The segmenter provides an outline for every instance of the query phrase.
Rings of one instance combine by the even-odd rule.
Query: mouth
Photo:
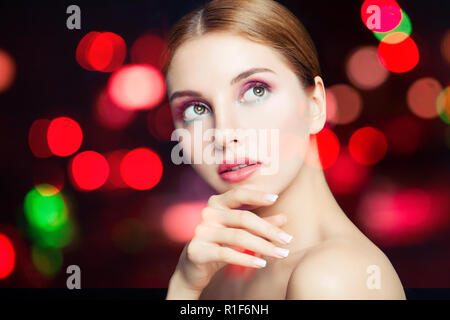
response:
[[[219,176],[224,180],[228,182],[238,182],[243,180],[247,178],[251,175],[261,166],[261,162],[257,161],[247,158],[243,159],[238,159],[240,160],[233,163],[223,163],[219,165],[218,172]]]

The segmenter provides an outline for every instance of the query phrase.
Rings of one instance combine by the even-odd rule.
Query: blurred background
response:
[[[182,249],[200,220],[200,212],[213,192],[195,173],[189,165],[174,165],[169,154],[177,142],[170,140],[173,125],[167,100],[160,56],[170,27],[180,18],[207,1],[68,1],[48,2],[2,1],[0,5],[0,139],[1,145],[0,287],[66,288],[67,266],[79,265],[82,288],[166,288]],[[296,14],[308,30],[317,47],[327,91],[327,124],[317,136],[320,155],[327,180],[338,202],[354,223],[387,254],[406,288],[450,288],[450,93],[449,89],[450,61],[450,2],[445,0],[375,1],[292,1],[280,2]]]

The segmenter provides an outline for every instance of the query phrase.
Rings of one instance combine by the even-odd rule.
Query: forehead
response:
[[[186,42],[179,47],[173,57],[168,71],[166,81],[170,92],[174,90],[190,89],[194,83],[197,88],[210,83],[229,85],[229,80],[241,72],[253,67],[263,67],[272,69],[278,74],[286,72],[286,68],[278,52],[268,46],[251,41],[241,36],[228,33],[210,33]]]

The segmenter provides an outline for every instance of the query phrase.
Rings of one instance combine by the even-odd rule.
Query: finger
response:
[[[261,254],[278,258],[284,258],[289,254],[289,250],[287,249],[277,247],[270,242],[247,231],[243,229],[229,228],[222,228],[206,225],[199,225],[196,229],[196,236],[205,241],[213,242],[218,244],[222,244],[238,246]]]
[[[264,219],[250,211],[238,210],[228,210],[224,211],[215,210],[215,214],[219,217],[217,218],[224,226],[243,228],[257,235],[282,244],[288,244],[293,237],[282,230],[278,226],[271,223],[269,221],[272,221],[276,223],[281,223],[282,217],[276,216],[268,217]]]
[[[271,216],[262,218],[272,224],[273,224],[278,227],[282,226],[283,225],[287,222],[287,216],[283,214],[279,214]],[[259,255],[253,251],[237,246],[229,246],[233,249],[239,252],[241,252],[252,255],[254,255],[252,256]],[[220,226],[223,225],[217,222],[218,223],[216,225]],[[225,246],[224,243],[223,246]]]
[[[249,261],[250,257],[255,255],[254,251],[247,250],[238,246],[228,246],[225,244],[219,245],[219,244],[207,241],[196,236],[192,241],[194,245],[190,248],[191,253],[190,257],[191,261],[199,263],[206,263],[215,262],[219,264],[219,268],[223,267],[222,263],[223,264],[230,263],[254,267],[253,261]],[[219,251],[220,248],[228,248],[236,252],[245,254],[245,256],[235,255],[232,251],[231,254],[235,257],[232,259],[227,259],[227,257],[223,257]]]
[[[247,254],[239,252],[231,248],[224,246],[217,248],[216,254],[217,258],[216,257],[217,261],[223,261],[232,264],[256,268],[263,268],[266,264],[266,260]]]
[[[267,193],[263,191],[257,190],[253,190],[245,188],[234,188],[222,194],[216,195],[211,196],[208,201],[208,206],[225,209],[232,208],[236,208],[243,205],[248,204],[256,207],[272,205],[278,197],[278,195],[274,194]]]

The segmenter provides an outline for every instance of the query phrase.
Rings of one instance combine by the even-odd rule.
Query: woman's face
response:
[[[269,47],[250,41],[243,37],[227,33],[210,33],[186,42],[178,48],[172,60],[166,76],[167,91],[176,129],[185,129],[190,136],[190,140],[183,137],[180,143],[185,157],[197,172],[212,188],[221,193],[238,186],[242,186],[273,193],[280,193],[295,178],[303,164],[308,147],[312,124],[310,117],[313,100],[304,89],[296,76],[283,61],[278,53]],[[232,160],[247,157],[262,164],[242,181],[238,178],[245,169],[223,175],[219,174],[219,166],[227,156]],[[236,78],[237,76],[253,68],[258,68],[257,72]],[[173,94],[180,91],[192,91],[184,95]],[[214,161],[206,162],[206,156],[214,157]],[[237,129],[245,130],[246,134],[239,135]]]

